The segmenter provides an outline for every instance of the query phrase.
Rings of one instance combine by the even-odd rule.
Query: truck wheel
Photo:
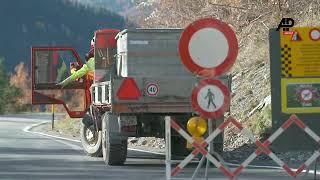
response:
[[[80,135],[80,137],[83,148],[87,155],[94,157],[102,157],[102,132],[100,131],[96,131],[93,123],[90,124],[81,122]],[[90,115],[85,115],[84,119],[87,118],[91,118]]]
[[[113,137],[112,142],[111,144],[111,142],[110,121],[117,121],[117,116],[113,115],[109,113],[105,113],[104,117],[102,121],[102,146],[103,158],[106,165],[123,165],[126,160],[127,154],[127,138]]]

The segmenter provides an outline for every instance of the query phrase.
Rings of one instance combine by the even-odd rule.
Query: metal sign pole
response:
[[[209,118],[208,121],[208,134],[209,136],[212,132],[213,119]],[[205,179],[207,180],[208,178],[208,171],[210,164],[209,160],[207,158],[205,173]],[[209,144],[208,149],[208,151],[211,155],[214,150],[213,147],[214,149],[213,143],[213,139]]]
[[[314,170],[314,180],[318,179],[317,178],[317,162],[319,159],[318,157],[315,161]]]
[[[55,108],[53,103],[52,105],[52,109],[51,107],[52,113],[52,131],[54,128],[54,116]]]
[[[205,179],[208,180],[208,170],[210,165],[210,161],[207,159],[206,164],[205,175]]]
[[[194,172],[194,173],[191,179],[194,180],[196,177],[199,171],[202,166],[205,159],[206,159],[205,156],[202,156],[202,157],[199,163],[198,164],[198,165],[195,171]]]
[[[214,142],[213,140],[209,143],[208,148],[208,152],[212,155],[213,155],[219,160],[221,164],[223,164],[226,169],[230,171],[230,169],[226,163],[223,159],[214,149]],[[215,119],[209,118],[208,121],[208,135],[210,135],[213,131],[213,124],[215,128],[217,128],[216,121]],[[205,179],[208,180],[208,170],[210,166],[210,161],[207,159],[206,167],[205,172]],[[234,180],[237,178],[235,176]]]
[[[166,180],[171,180],[171,118],[170,116],[166,116],[165,119],[165,130],[166,150]]]

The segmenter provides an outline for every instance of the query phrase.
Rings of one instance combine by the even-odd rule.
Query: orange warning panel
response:
[[[320,77],[320,61],[319,63],[320,56],[320,27],[294,27],[287,31],[281,31],[280,35],[281,43],[281,71],[282,77],[290,78],[291,77]]]

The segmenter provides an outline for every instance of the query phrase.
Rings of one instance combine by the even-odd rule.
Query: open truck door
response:
[[[69,47],[32,47],[32,57],[31,55],[32,63],[32,104],[62,104],[68,113],[70,117],[75,118],[79,118],[84,116],[87,108],[90,104],[90,82],[84,77],[77,80],[62,88],[58,83],[62,81],[71,75],[71,73],[83,66],[83,64],[77,52],[73,48]]]

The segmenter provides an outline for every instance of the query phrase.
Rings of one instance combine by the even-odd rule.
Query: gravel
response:
[[[158,152],[164,152],[165,150],[165,142],[163,138],[147,137],[142,137],[138,138],[134,137],[129,137],[128,140],[128,145],[129,147],[138,148],[144,148],[142,149],[150,148],[150,150],[156,150]]]

